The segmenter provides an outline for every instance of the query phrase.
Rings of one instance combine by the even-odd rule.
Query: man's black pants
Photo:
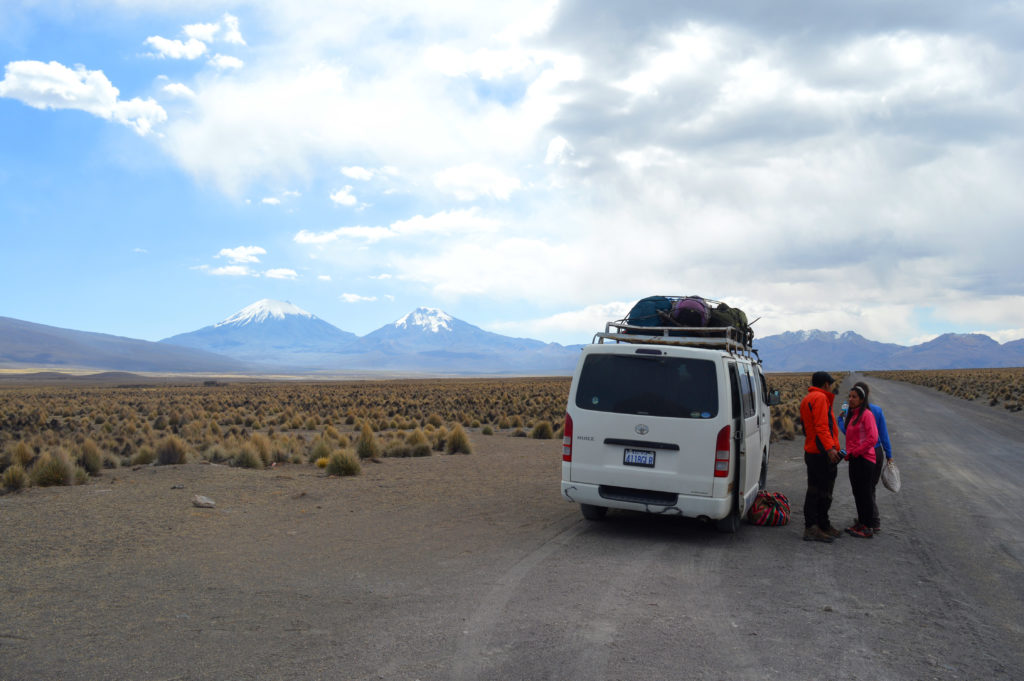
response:
[[[807,469],[807,492],[805,498],[804,507],[805,527],[816,525],[823,530],[828,530],[831,525],[828,515],[832,503],[834,487],[837,476],[838,467],[830,461],[828,455],[824,453],[813,454],[805,452],[805,462]]]

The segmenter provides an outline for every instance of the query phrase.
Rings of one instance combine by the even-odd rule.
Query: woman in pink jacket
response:
[[[849,413],[846,420],[846,449],[849,460],[849,477],[858,515],[857,523],[845,531],[854,537],[870,538],[874,535],[871,526],[873,507],[872,503],[873,475],[876,454],[875,447],[879,437],[874,416],[868,406],[866,391],[860,385],[855,385],[848,395]]]

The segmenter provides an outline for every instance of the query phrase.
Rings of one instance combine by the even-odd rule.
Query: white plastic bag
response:
[[[882,469],[881,478],[883,485],[892,492],[896,493],[900,491],[901,485],[901,479],[899,470],[892,459],[888,459]]]

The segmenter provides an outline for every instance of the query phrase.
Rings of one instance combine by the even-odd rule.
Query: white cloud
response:
[[[333,278],[329,275],[318,275],[317,279],[321,281],[323,281],[330,282]]]
[[[190,38],[186,41],[165,38],[158,36],[150,36],[144,42],[155,49],[158,57],[163,58],[194,60],[207,52],[207,44],[195,38]]]
[[[548,165],[553,165],[567,162],[572,155],[573,150],[571,144],[563,137],[559,135],[555,137],[549,142],[545,156],[544,162]]]
[[[196,93],[189,87],[181,83],[169,83],[162,88],[163,91],[173,96],[191,99],[195,99]]]
[[[365,302],[372,302],[377,300],[377,296],[363,296],[351,293],[343,293],[338,297],[343,301],[348,303]]]
[[[183,31],[189,38],[198,40],[207,43],[213,42],[215,35],[220,31],[220,24],[216,23],[199,23],[184,26]]]
[[[607,322],[625,318],[635,301],[630,302],[614,302],[590,305],[580,309],[558,313],[547,317],[523,321],[506,321],[494,323],[488,326],[489,330],[501,333],[514,333],[531,337],[545,338],[555,336],[561,337],[574,336],[589,341],[595,332],[604,331]]]
[[[36,109],[73,109],[85,111],[101,118],[118,122],[133,128],[139,135],[145,135],[152,131],[153,126],[167,120],[166,111],[152,99],[135,98],[128,100],[119,99],[119,91],[100,70],[92,71],[78,64],[73,70],[55,61],[47,63],[36,61],[16,61],[6,64],[4,81],[0,81],[0,97],[14,98]]]
[[[244,62],[239,58],[218,53],[212,57],[209,61],[211,65],[220,70],[236,70],[244,67]]]
[[[240,246],[235,248],[227,248],[221,249],[216,257],[223,257],[227,258],[234,263],[256,263],[260,261],[257,256],[266,254],[266,250],[261,247],[255,246]]]
[[[351,194],[353,187],[348,185],[338,190],[330,195],[330,199],[335,203],[346,206],[355,206],[358,202],[357,198]]]
[[[148,254],[149,250],[142,248],[135,248],[134,247],[133,252],[143,254]]]
[[[288,268],[275,268],[266,270],[264,273],[266,277],[274,279],[287,279],[292,280],[297,278],[297,273],[295,270]]]
[[[439,189],[463,201],[472,201],[484,195],[503,200],[508,200],[512,192],[521,189],[521,182],[497,169],[478,163],[472,163],[445,169],[435,174],[434,181]]]
[[[261,199],[261,203],[268,205],[279,205],[281,202],[281,200],[275,197],[266,197]]]
[[[408,237],[437,234],[453,234],[492,233],[498,229],[498,221],[481,215],[477,208],[459,210],[445,211],[429,216],[418,215],[406,220],[397,220],[388,227],[378,226],[362,226],[344,227],[325,232],[316,233],[301,229],[294,237],[294,242],[302,244],[325,245],[343,238],[359,239],[372,243],[401,236]]]
[[[209,270],[209,274],[217,276],[259,276],[259,274],[252,271],[246,266],[242,265],[231,265]]]
[[[224,40],[229,43],[239,45],[246,45],[246,42],[242,36],[239,29],[239,22],[238,18],[226,12],[223,16],[222,21],[224,28]]]
[[[373,178],[374,174],[372,170],[357,166],[350,167],[343,167],[341,170],[342,174],[352,179],[365,181]]]

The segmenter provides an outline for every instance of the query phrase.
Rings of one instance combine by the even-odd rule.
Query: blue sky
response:
[[[564,343],[586,342],[605,320],[622,316],[634,300],[652,294],[699,294],[745,308],[761,336],[795,329],[852,330],[876,340],[912,344],[945,332],[985,332],[1003,342],[1024,337],[1024,228],[1024,53],[1024,6],[1017,2],[816,2],[466,2],[78,1],[13,0],[0,17],[0,315],[51,325],[156,340],[218,322],[260,298],[287,300],[347,331],[365,334],[420,306],[432,306],[491,331]]]

